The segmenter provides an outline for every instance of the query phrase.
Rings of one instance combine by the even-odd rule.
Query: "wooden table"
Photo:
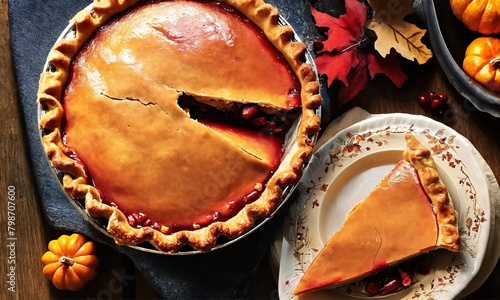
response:
[[[62,234],[47,225],[42,214],[28,153],[21,110],[18,98],[11,55],[7,10],[7,0],[0,0],[0,129],[0,191],[2,195],[0,203],[2,253],[0,262],[2,266],[0,299],[39,299],[112,298],[116,299],[131,298],[153,299],[158,297],[128,259],[105,246],[98,245],[98,253],[102,265],[101,270],[110,270],[110,272],[101,271],[96,278],[84,290],[77,292],[62,292],[54,288],[51,283],[43,277],[40,258],[46,250],[48,242]],[[410,80],[400,89],[393,86],[386,78],[380,77],[371,82],[369,87],[347,106],[333,113],[338,115],[352,106],[359,106],[372,113],[384,113],[401,112],[424,115],[440,121],[453,128],[472,142],[492,169],[497,179],[500,179],[500,120],[489,115],[476,110],[457,93],[449,83],[437,62],[434,58],[425,65],[418,68],[418,75],[410,76]],[[9,189],[15,189],[16,204],[15,209],[16,251],[14,256],[16,285],[15,293],[9,292],[6,273],[10,253],[5,245],[7,240],[7,203],[6,199]],[[250,298],[269,299],[278,299],[277,289],[269,264],[264,263],[260,268],[252,286]],[[449,97],[449,108],[443,115],[423,110],[416,102],[416,96],[431,91],[446,93]],[[500,267],[498,264],[488,280],[469,298],[496,299],[500,298]]]

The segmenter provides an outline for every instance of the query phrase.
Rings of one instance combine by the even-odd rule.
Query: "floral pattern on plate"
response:
[[[385,297],[385,299],[407,299],[452,298],[459,294],[478,271],[483,259],[490,232],[490,220],[491,213],[487,181],[475,159],[470,142],[453,130],[440,123],[424,117],[402,114],[378,115],[355,124],[341,131],[321,147],[315,154],[299,186],[300,195],[298,201],[291,206],[285,226],[280,265],[279,286],[280,299],[290,299],[294,288],[307,268],[332,234],[339,229],[346,215],[354,205],[363,199],[392,168],[397,162],[406,146],[403,134],[410,133],[415,134],[420,141],[430,149],[441,176],[448,189],[458,215],[458,222],[462,246],[462,252],[454,253],[444,250],[437,250],[421,256],[416,261],[428,267],[428,272],[414,276],[412,285],[406,289],[395,294]],[[343,297],[370,298],[364,292],[364,286],[360,281],[337,289],[319,291],[305,296],[315,298],[331,297],[335,295]]]

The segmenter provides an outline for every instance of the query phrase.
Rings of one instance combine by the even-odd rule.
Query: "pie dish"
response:
[[[347,215],[343,225],[330,239],[306,271],[294,291],[294,295],[299,295],[323,288],[344,285],[379,271],[389,265],[394,265],[417,255],[441,248],[457,252],[460,250],[460,239],[456,223],[455,211],[445,186],[441,180],[430,151],[422,145],[413,134],[405,134],[407,147],[397,165],[362,202],[358,203]]]
[[[48,57],[49,70],[41,74],[38,101],[46,112],[40,118],[42,142],[53,167],[63,174],[63,188],[73,199],[84,199],[86,211],[93,217],[108,219],[107,229],[118,244],[135,245],[147,241],[161,251],[175,252],[185,245],[204,251],[213,248],[219,236],[235,238],[248,231],[256,220],[272,213],[280,205],[283,188],[297,182],[312,151],[314,137],[319,129],[319,118],[314,111],[322,104],[313,67],[302,60],[307,46],[291,39],[293,29],[278,24],[278,11],[262,1],[227,0],[218,2],[206,1],[94,1],[91,9],[82,11],[73,18],[74,30],[54,46]],[[286,134],[294,134],[293,142],[284,146]],[[299,120],[297,128],[289,130],[295,120]]]

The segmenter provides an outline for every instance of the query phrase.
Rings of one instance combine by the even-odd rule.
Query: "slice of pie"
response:
[[[80,12],[74,19],[74,36],[69,35],[55,46],[49,54],[50,70],[41,76],[38,100],[47,112],[39,122],[44,131],[42,142],[53,166],[64,174],[63,184],[66,191],[76,199],[85,199],[86,209],[91,216],[109,218],[108,230],[119,244],[135,244],[148,240],[158,249],[169,252],[177,251],[185,244],[204,251],[212,248],[221,234],[233,239],[249,230],[257,219],[268,215],[280,205],[283,187],[298,182],[303,165],[311,155],[314,135],[319,131],[319,119],[314,111],[321,103],[313,67],[303,62],[305,44],[291,40],[293,32],[290,27],[278,25],[278,10],[261,1],[230,0],[220,1],[178,1],[96,0],[91,9]],[[286,161],[283,156],[285,135],[297,119],[299,123],[292,153]]]
[[[363,201],[357,204],[348,214],[340,230],[333,235],[308,268],[294,291],[294,295],[299,295],[323,288],[331,288],[353,282],[382,269],[423,253],[440,248],[456,251],[460,251],[460,241],[456,223],[455,211],[445,186],[441,181],[430,151],[421,144],[413,134],[406,134],[407,148],[403,153],[403,157],[396,166]]]

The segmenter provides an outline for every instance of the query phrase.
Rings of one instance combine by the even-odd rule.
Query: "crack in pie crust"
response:
[[[83,10],[74,17],[75,36],[69,36],[57,43],[49,53],[48,62],[51,69],[41,74],[37,100],[46,112],[39,120],[43,132],[42,143],[53,167],[63,173],[63,187],[74,199],[84,199],[87,212],[94,217],[108,218],[108,230],[118,244],[136,245],[147,240],[161,251],[175,252],[185,245],[204,251],[212,248],[221,234],[233,239],[249,230],[257,219],[268,216],[281,204],[282,189],[298,181],[304,164],[311,156],[313,143],[312,138],[319,130],[319,119],[314,110],[322,104],[313,67],[301,61],[306,49],[304,43],[292,41],[292,28],[278,24],[278,10],[260,0],[180,1],[95,0],[91,10]],[[297,114],[300,118],[295,143],[285,150],[294,152],[283,161],[284,129]],[[242,128],[234,124],[254,115],[251,124],[277,124],[269,133],[262,128]],[[204,112],[217,111],[217,118],[204,120],[205,115],[195,115],[195,109]],[[243,116],[229,124],[223,119],[236,111]]]
[[[363,201],[357,204],[347,215],[342,226],[329,240],[305,272],[293,293],[296,296],[324,288],[332,288],[350,283],[379,271],[389,265],[393,265],[422,253],[441,248],[456,252],[460,251],[460,240],[454,208],[445,186],[440,178],[429,149],[422,145],[414,135],[408,133],[405,137],[407,145],[398,164]]]

